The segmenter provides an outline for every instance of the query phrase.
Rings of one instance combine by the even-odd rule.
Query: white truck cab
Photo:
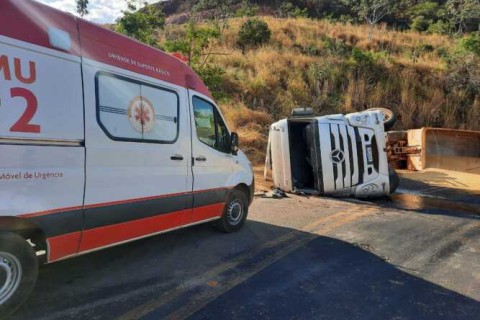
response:
[[[382,111],[367,111],[345,115],[332,115],[316,117],[308,113],[281,120],[271,125],[270,129],[265,174],[271,169],[275,187],[288,192],[363,198],[388,195],[394,191],[398,185],[398,178],[394,171],[390,169],[387,160],[384,123],[385,115]]]
[[[141,238],[213,220],[223,232],[237,231],[244,224],[252,198],[254,180],[250,162],[242,151],[238,150],[238,136],[231,132],[206,86],[190,67],[175,57],[73,16],[29,0],[1,0],[0,5],[0,318],[9,314],[20,305],[32,289],[36,279],[38,262],[53,262]]]

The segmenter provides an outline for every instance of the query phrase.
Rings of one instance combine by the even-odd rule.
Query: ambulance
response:
[[[251,164],[238,147],[238,135],[230,131],[206,86],[188,65],[176,58],[107,29],[38,3],[27,0],[1,0],[0,5],[0,319],[16,310],[30,293],[36,281],[38,264],[54,262],[145,237],[202,223],[213,222],[222,232],[238,231],[245,222],[253,195],[254,181]]]

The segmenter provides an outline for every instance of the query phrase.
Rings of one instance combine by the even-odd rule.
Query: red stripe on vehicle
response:
[[[81,237],[81,232],[76,232],[72,233],[59,236],[48,238],[49,250],[49,254],[48,261],[51,262],[55,261],[67,256],[73,255],[77,253]]]
[[[192,220],[189,216],[191,210],[184,210],[180,211],[128,222],[83,231],[82,241],[78,252],[88,251],[131,240],[141,237],[179,227],[188,224],[199,222],[213,218],[220,217],[224,207],[224,203],[216,204],[193,209]]]
[[[175,212],[133,221],[83,231],[82,244],[81,242],[79,252],[87,251],[130,240],[147,235],[182,226],[187,223],[190,210],[184,210]]]
[[[226,203],[217,203],[219,204],[215,204],[202,207],[194,208],[193,210],[192,219],[191,223],[199,222],[205,220],[217,217],[221,217],[225,204]]]

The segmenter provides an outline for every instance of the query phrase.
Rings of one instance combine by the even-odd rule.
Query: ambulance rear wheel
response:
[[[233,190],[228,199],[225,205],[223,213],[221,219],[217,222],[216,227],[221,231],[227,233],[238,231],[243,225],[247,217],[248,213],[248,199],[246,195],[242,192],[238,190]]]
[[[38,271],[38,260],[34,251],[25,239],[15,234],[9,233],[0,233],[0,319],[5,319],[16,311],[27,298],[33,289],[37,279]]]

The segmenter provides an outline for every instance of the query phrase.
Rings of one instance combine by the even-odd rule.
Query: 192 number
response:
[[[41,129],[40,125],[31,124],[30,122],[36,114],[38,107],[38,103],[37,99],[34,94],[30,91],[26,89],[22,88],[11,88],[10,93],[12,98],[23,98],[26,102],[26,108],[23,114],[18,120],[10,129],[11,132],[36,133],[40,133]]]

